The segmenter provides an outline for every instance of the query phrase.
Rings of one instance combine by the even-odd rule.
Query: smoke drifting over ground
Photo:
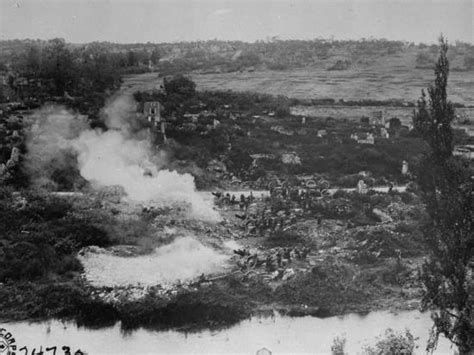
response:
[[[53,181],[58,171],[79,172],[81,177],[85,179],[93,186],[100,187],[118,185],[123,187],[128,197],[135,201],[158,205],[185,204],[189,209],[189,218],[216,221],[220,219],[219,214],[212,207],[212,202],[206,200],[196,191],[193,176],[189,174],[178,174],[177,172],[161,169],[165,161],[164,155],[152,150],[145,131],[139,129],[135,123],[135,105],[129,97],[119,97],[108,104],[103,111],[106,122],[110,130],[106,131],[92,130],[88,128],[85,118],[76,116],[63,108],[51,107],[38,111],[33,117],[35,123],[32,128],[27,143],[28,153],[27,158],[27,169],[35,184],[55,189]]]
[[[229,257],[219,253],[211,248],[206,247],[196,240],[190,237],[181,237],[169,244],[155,249],[154,253],[142,256],[128,257],[121,257],[106,253],[86,252],[80,259],[84,266],[87,279],[94,285],[111,287],[118,286],[138,285],[143,286],[160,284],[166,286],[174,285],[177,281],[186,282],[192,281],[203,274],[221,272]]]

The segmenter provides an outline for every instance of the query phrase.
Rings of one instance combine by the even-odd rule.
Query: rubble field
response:
[[[126,313],[139,304],[144,307],[150,302],[159,302],[160,313],[184,300],[184,306],[208,314],[201,320],[208,326],[222,323],[216,310],[221,307],[228,307],[240,314],[232,322],[255,313],[265,314],[276,310],[290,316],[312,315],[321,317],[352,312],[367,312],[377,309],[401,310],[417,308],[421,289],[417,279],[424,252],[418,225],[423,216],[422,207],[415,194],[407,192],[388,193],[371,191],[364,195],[357,192],[346,192],[342,198],[337,193],[317,198],[310,197],[296,198],[289,186],[284,197],[279,191],[262,194],[239,193],[238,197],[215,194],[215,205],[223,220],[219,222],[207,222],[177,218],[182,209],[155,209],[151,207],[130,206],[123,202],[104,204],[105,209],[114,210],[116,217],[145,219],[151,227],[147,237],[134,246],[120,245],[106,248],[86,247],[79,252],[79,259],[84,266],[83,277],[92,299]],[[183,322],[185,327],[201,326],[202,322]],[[366,205],[362,212],[357,208],[362,199]]]

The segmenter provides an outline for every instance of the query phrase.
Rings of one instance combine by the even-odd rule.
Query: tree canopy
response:
[[[428,101],[424,91],[418,103],[418,108],[413,119],[415,128],[428,144],[430,149],[421,163],[418,174],[418,180],[431,222],[425,233],[431,252],[430,258],[423,267],[422,278],[425,289],[423,300],[424,307],[437,309],[433,314],[435,326],[428,349],[434,350],[439,335],[442,334],[456,345],[461,354],[471,353],[474,349],[474,317],[473,312],[474,298],[471,262],[473,258],[474,248],[473,223],[474,219],[473,190],[473,171],[468,162],[462,158],[453,156],[453,133],[451,125],[455,116],[453,105],[447,98],[447,85],[449,73],[449,64],[447,56],[448,42],[441,36],[439,57],[435,66],[435,81],[428,89]]]

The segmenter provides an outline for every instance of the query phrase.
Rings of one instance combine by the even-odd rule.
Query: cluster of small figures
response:
[[[294,186],[286,186],[282,188],[270,188],[270,198],[277,200],[284,200],[284,201],[292,204],[296,207],[300,208],[306,211],[312,210],[316,203],[319,199],[327,194],[326,190],[314,189],[302,189],[298,187]]]
[[[250,205],[255,199],[252,192],[247,196],[243,194],[240,195],[239,199],[237,199],[236,195],[228,193],[224,194],[220,192],[211,192],[215,196],[217,205],[222,206],[233,206],[238,205],[241,210],[247,210]]]
[[[245,221],[245,228],[247,233],[251,235],[256,235],[263,236],[267,233],[272,233],[278,231],[284,231],[296,224],[298,219],[304,216],[304,211],[302,208],[298,208],[288,202],[287,204],[272,204],[271,207],[259,212],[249,211],[242,215],[236,214],[236,217],[244,221]],[[322,218],[320,214],[317,214],[318,225],[322,224]],[[278,210],[273,207],[278,206]]]
[[[240,260],[237,263],[243,270],[265,266],[266,271],[273,272],[290,264],[294,260],[306,260],[311,250],[307,247],[295,247],[293,248],[281,248],[273,249],[262,255],[255,253],[250,253],[250,251],[246,249],[242,249],[234,250],[234,253],[240,256]]]
[[[275,231],[284,230],[297,222],[297,211],[292,211],[288,210],[277,214],[276,216],[267,210],[260,213],[241,215],[236,215],[236,217],[245,220],[245,224],[246,232],[252,235],[256,235],[257,234],[261,236],[268,232],[270,233]]]
[[[216,203],[221,206],[233,206],[238,205],[242,213],[234,215],[238,218],[244,221],[246,233],[262,236],[266,234],[287,229],[296,223],[298,218],[304,215],[305,211],[310,213],[323,195],[320,189],[302,189],[296,186],[286,184],[281,187],[270,187],[270,197],[264,200],[267,208],[258,212],[259,207],[254,203],[255,197],[252,192],[246,196],[242,193],[238,199],[235,194],[215,192],[211,193],[216,197]],[[320,216],[317,222],[321,225]]]
[[[273,232],[281,230],[285,230],[295,224],[298,218],[303,216],[307,212],[312,212],[317,203],[318,199],[322,194],[316,190],[306,190],[291,186],[287,186],[283,188],[274,188],[270,189],[270,209],[257,213],[246,213],[244,216],[238,215],[235,216],[246,221],[246,229],[248,233],[253,234],[263,235],[267,232]],[[318,215],[318,224],[321,224],[321,217]]]

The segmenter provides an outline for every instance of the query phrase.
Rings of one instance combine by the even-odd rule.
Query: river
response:
[[[31,352],[33,348],[56,346],[60,347],[64,345],[70,346],[74,353],[78,348],[90,354],[211,354],[233,353],[246,354],[253,354],[264,347],[271,350],[274,354],[292,354],[296,353],[329,354],[334,337],[343,336],[347,339],[346,350],[349,354],[361,354],[364,347],[373,344],[378,336],[382,335],[385,329],[390,328],[402,332],[407,326],[413,335],[418,338],[416,354],[423,354],[430,327],[432,323],[429,314],[416,311],[407,311],[396,314],[385,311],[377,311],[364,316],[351,314],[340,317],[332,317],[323,319],[311,317],[292,318],[279,316],[269,317],[253,317],[230,328],[217,331],[208,330],[192,333],[186,333],[175,331],[154,331],[141,329],[128,333],[122,333],[119,324],[112,327],[99,329],[78,328],[75,324],[52,321],[38,323],[16,322],[2,325],[15,337],[18,348],[27,345]],[[435,354],[454,354],[448,341],[442,339]]]

